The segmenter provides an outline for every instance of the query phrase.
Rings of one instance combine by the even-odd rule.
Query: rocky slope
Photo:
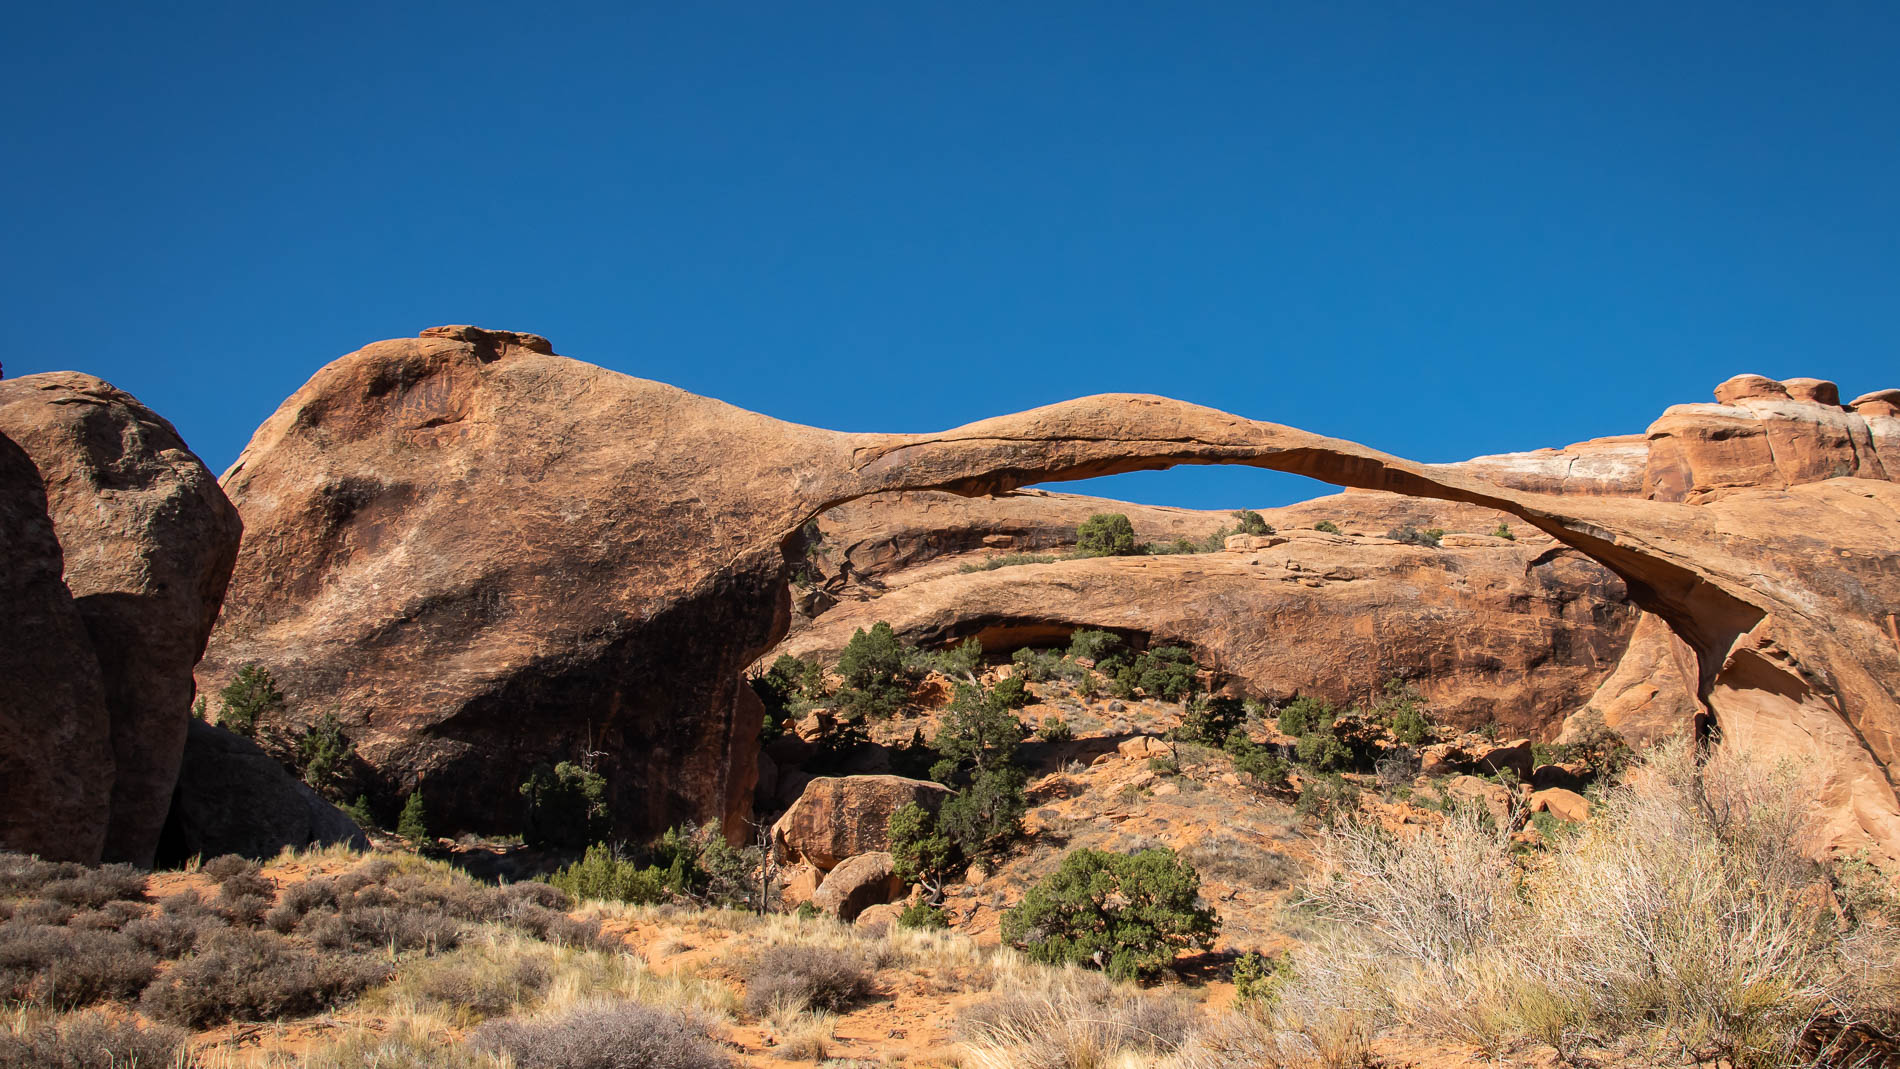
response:
[[[1385,525],[1374,524],[1381,534],[1327,533],[1284,525],[1272,538],[1234,538],[1235,547],[1222,552],[1127,558],[1089,558],[947,574],[906,584],[880,598],[847,602],[825,613],[776,650],[832,662],[856,629],[887,619],[907,642],[932,646],[975,634],[992,650],[1028,645],[1062,645],[1075,628],[1102,628],[1140,637],[1152,645],[1186,645],[1222,684],[1241,694],[1285,700],[1304,693],[1341,705],[1376,694],[1393,677],[1414,681],[1443,719],[1466,728],[1495,721],[1511,734],[1554,739],[1565,716],[1587,703],[1625,650],[1638,614],[1612,572],[1531,530],[1515,541],[1484,534],[1448,535],[1442,548],[1406,545],[1384,537]],[[1477,514],[1479,531],[1496,529],[1496,514]],[[1408,515],[1434,512],[1394,498]],[[1271,523],[1289,519],[1269,509]],[[1367,504],[1358,521],[1377,512]]]
[[[1881,442],[1861,412],[1874,452],[1842,477],[1783,488],[1723,490],[1694,468],[1700,503],[1524,491],[1484,478],[1484,470],[1420,465],[1354,444],[1157,397],[1115,395],[1087,398],[928,435],[839,434],[785,423],[554,355],[539,337],[458,327],[371,346],[325,367],[265,424],[223,482],[251,530],[200,677],[220,681],[245,661],[266,661],[284,680],[294,718],[331,710],[344,719],[388,795],[425,781],[450,824],[495,826],[517,818],[514,788],[533,761],[600,752],[626,832],[652,831],[686,817],[725,818],[732,834],[751,797],[758,712],[738,676],[788,629],[787,555],[810,518],[858,497],[921,488],[990,495],[1033,483],[1190,463],[1247,463],[1350,486],[1453,501],[1507,512],[1609,568],[1696,653],[1699,687],[1725,737],[1813,759],[1834,812],[1832,841],[1900,853],[1900,808],[1886,774],[1900,742],[1900,652],[1885,622],[1900,598],[1900,487],[1875,479]]]
[[[91,376],[63,371],[0,381],[0,429],[24,450],[44,485],[44,505],[61,553],[43,564],[62,579],[86,632],[85,644],[54,661],[81,677],[96,669],[103,687],[102,714],[73,712],[67,724],[90,737],[101,714],[110,758],[101,761],[90,743],[65,752],[66,773],[106,785],[110,795],[103,844],[93,845],[89,835],[68,840],[60,855],[150,865],[179,772],[193,692],[192,669],[210,632],[237,550],[241,523],[212,476],[167,422],[129,395]]]

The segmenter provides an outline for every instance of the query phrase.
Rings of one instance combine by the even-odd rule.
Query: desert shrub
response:
[[[906,669],[920,676],[927,671],[936,671],[952,679],[974,676],[984,665],[984,652],[980,640],[970,636],[960,643],[940,650],[928,651],[905,647]]]
[[[1072,726],[1065,720],[1059,717],[1053,717],[1041,723],[1037,732],[1041,739],[1050,743],[1065,742],[1074,739],[1074,732]]]
[[[1438,528],[1422,529],[1408,523],[1387,531],[1387,538],[1405,544],[1435,548],[1439,546],[1445,531]]]
[[[425,959],[405,968],[394,987],[417,1000],[452,1016],[463,1027],[516,1012],[521,1006],[537,1000],[553,979],[547,965],[537,957],[516,953],[499,960],[452,955]]]
[[[1024,648],[1012,652],[1011,660],[1018,674],[1031,682],[1046,682],[1061,674],[1063,657],[1059,651]]]
[[[667,896],[664,871],[652,866],[641,866],[619,854],[615,848],[606,844],[598,844],[587,848],[583,858],[564,867],[548,878],[549,884],[578,900],[618,901],[647,904],[663,901]]]
[[[85,867],[75,863],[44,861],[36,856],[0,851],[0,896],[22,895],[37,893],[42,886],[51,881],[73,877],[85,871]]]
[[[302,776],[307,784],[319,790],[329,790],[339,783],[355,754],[354,746],[343,731],[340,720],[332,713],[325,712],[309,727],[297,744],[302,766]]]
[[[591,1004],[553,1018],[527,1021],[504,1019],[484,1024],[468,1036],[468,1045],[476,1050],[508,1055],[519,1069],[727,1069],[733,1062],[707,1034],[705,1029],[685,1016],[638,1003],[620,1002]]]
[[[896,922],[899,927],[915,929],[946,929],[949,923],[948,915],[939,907],[921,899],[909,903],[898,915]]]
[[[912,802],[897,808],[888,820],[887,831],[895,874],[907,884],[937,887],[960,870],[959,854],[952,840],[939,829],[934,813]]]
[[[157,958],[130,936],[118,932],[10,924],[0,927],[0,1001],[12,1001],[67,1010],[109,999],[121,999],[135,995],[153,978]]]
[[[253,860],[237,854],[223,854],[204,861],[199,868],[199,873],[222,885],[225,881],[261,871],[261,866]]]
[[[188,1036],[183,1031],[163,1025],[140,1026],[134,1022],[95,1010],[71,1015],[15,1031],[0,1030],[0,1069],[172,1069]]]
[[[1231,886],[1262,890],[1288,886],[1301,868],[1292,857],[1229,833],[1215,832],[1202,837],[1181,852],[1181,857],[1203,875]]]
[[[143,898],[147,875],[132,866],[124,864],[108,864],[97,868],[87,868],[73,875],[48,882],[39,890],[43,897],[79,908],[97,908],[112,901]]]
[[[1247,714],[1243,701],[1231,698],[1202,696],[1188,703],[1181,724],[1173,734],[1178,740],[1216,747],[1222,746],[1229,737],[1245,725]]]
[[[1354,753],[1329,730],[1309,732],[1299,738],[1295,748],[1296,757],[1299,763],[1311,769],[1324,772],[1337,771],[1351,768]]]
[[[1414,747],[1432,736],[1432,724],[1425,710],[1423,697],[1418,690],[1399,678],[1387,681],[1384,695],[1370,710],[1373,720],[1386,725],[1400,743]]]
[[[218,880],[217,902],[228,903],[247,898],[267,898],[275,895],[275,884],[262,874],[261,866],[256,862],[230,854],[207,863],[203,871]],[[211,871],[213,866],[217,868],[216,872]]]
[[[38,925],[63,926],[77,911],[68,903],[39,899],[14,903],[9,906],[9,923],[15,926]]]
[[[1073,659],[1086,659],[1100,664],[1103,660],[1122,649],[1124,644],[1120,636],[1108,631],[1089,629],[1079,629],[1071,633],[1067,656]]]
[[[1305,783],[1295,804],[1295,811],[1301,815],[1317,818],[1322,824],[1328,825],[1358,810],[1362,795],[1357,787],[1338,773],[1328,773],[1313,777]]]
[[[983,772],[956,794],[943,802],[937,814],[937,826],[967,860],[988,856],[1021,834],[1023,816],[1027,810],[1024,774],[1014,766],[1004,765]]]
[[[339,1039],[314,1048],[297,1060],[298,1069],[496,1069],[498,1059],[462,1046],[445,1046],[442,1035],[412,1022],[387,1032],[358,1027],[348,1032]]]
[[[1131,522],[1124,513],[1093,514],[1078,527],[1076,542],[1078,556],[1087,557],[1132,555],[1137,552],[1136,538]]]
[[[1235,962],[1232,973],[1237,1003],[1269,1006],[1277,999],[1280,989],[1290,978],[1292,967],[1291,960],[1284,956],[1266,956],[1254,950],[1241,955]]]
[[[1154,1064],[1179,1050],[1195,1029],[1198,1014],[1194,1007],[1178,996],[1139,992],[1111,985],[1093,973],[1046,979],[1039,988],[1006,990],[965,1010],[958,1019],[957,1033],[977,1052],[983,1065],[1058,1069]]]
[[[798,943],[775,944],[759,951],[744,966],[745,1010],[755,1016],[764,1016],[779,1008],[795,1006],[837,1012],[850,1008],[871,992],[870,966],[862,954],[838,947]]]
[[[1316,731],[1329,730],[1337,715],[1336,710],[1322,700],[1308,696],[1300,696],[1283,706],[1277,716],[1278,729],[1284,734],[1298,737]]]
[[[218,725],[239,734],[249,736],[255,734],[259,718],[284,706],[285,697],[277,687],[269,671],[261,665],[253,663],[241,666],[220,693],[222,707],[219,714]]]
[[[709,826],[702,828],[690,822],[668,830],[649,847],[655,866],[663,872],[663,884],[669,895],[699,903],[730,908],[748,908],[758,888],[753,876],[763,859],[758,848],[734,849],[717,827]]]
[[[563,849],[580,849],[604,839],[610,831],[611,819],[606,798],[607,783],[603,776],[580,765],[564,761],[550,767],[545,764],[537,765],[518,790],[528,803],[522,837],[530,845]]]
[[[420,949],[432,952],[454,948],[467,932],[463,924],[439,912],[396,906],[357,906],[342,911],[313,913],[305,920],[304,931],[315,944],[329,950],[376,950],[403,951]]]
[[[1120,979],[1150,976],[1171,963],[1177,952],[1192,946],[1211,947],[1218,923],[1213,911],[1199,903],[1199,875],[1169,849],[1155,848],[1128,854],[1083,849],[1069,852],[1057,870],[1027,893],[1019,904],[1003,915],[1002,941],[1021,948],[1034,960],[1054,964],[1067,963],[1093,965]]]
[[[960,770],[967,766],[977,775],[1013,762],[1018,748],[1026,733],[1011,704],[1021,692],[1021,680],[1013,680],[1017,685],[1013,692],[966,682],[956,684],[953,698],[942,719],[932,747],[942,758],[932,772],[932,778],[944,782],[959,778]]]
[[[1342,533],[1340,528],[1332,520],[1322,520],[1314,525],[1313,530],[1321,532],[1337,534]]]
[[[907,699],[905,676],[905,651],[888,622],[878,620],[869,631],[857,629],[841,653],[837,669],[844,682],[832,699],[841,714],[850,718],[884,719],[903,707]]]
[[[147,987],[139,1003],[145,1012],[159,1019],[199,1030],[232,1020],[262,1021],[315,1012],[388,978],[388,964],[357,954],[320,954],[301,948],[270,932],[219,930],[202,939],[200,947]]]
[[[128,921],[120,930],[139,945],[163,960],[177,959],[190,952],[204,932],[225,926],[221,920],[206,913],[185,914],[161,912]]]
[[[1275,534],[1277,530],[1257,512],[1247,509],[1241,509],[1232,513],[1237,523],[1233,533],[1259,536]]]
[[[147,915],[147,909],[142,903],[119,900],[106,903],[99,908],[77,913],[67,921],[67,926],[76,929],[120,931],[128,922]]]
[[[1490,533],[1494,537],[1514,541],[1516,537],[1507,523],[1502,522]]]
[[[1127,665],[1117,669],[1114,688],[1124,697],[1132,697],[1137,690],[1168,701],[1178,701],[1192,694],[1198,687],[1198,669],[1189,650],[1178,646],[1162,646],[1140,653]]]
[[[558,910],[521,902],[511,907],[504,918],[506,923],[540,940],[557,946],[611,950],[620,950],[623,946],[618,940],[604,933],[597,919],[577,920]]]
[[[532,905],[547,909],[566,910],[574,905],[575,899],[563,890],[549,883],[537,881],[523,881],[502,886],[497,893],[499,903],[504,910],[514,908],[520,905]]]
[[[222,896],[213,903],[213,912],[235,927],[249,928],[256,927],[263,922],[271,907],[270,900],[261,896],[245,894],[227,898]]]
[[[815,662],[808,662],[788,654],[781,654],[765,673],[751,679],[750,683],[772,718],[782,719],[804,702],[825,697],[822,667]]]
[[[398,836],[416,843],[427,843],[432,839],[426,807],[421,789],[417,789],[407,796],[399,817],[396,832]]]

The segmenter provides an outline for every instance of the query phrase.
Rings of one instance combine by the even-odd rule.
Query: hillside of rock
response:
[[[1697,655],[1699,688],[1724,736],[1812,760],[1825,778],[1837,846],[1871,843],[1900,854],[1900,808],[1888,777],[1900,725],[1900,656],[1884,621],[1900,598],[1900,525],[1893,484],[1861,477],[1708,496],[1707,504],[1514,490],[1471,470],[1421,465],[1343,441],[1151,396],[1095,396],[926,435],[843,434],[796,426],[558,356],[539,337],[458,327],[371,346],[325,367],[267,422],[223,481],[249,528],[224,614],[199,675],[219,682],[246,661],[268,662],[291,698],[286,719],[333,712],[348,725],[385,798],[425,783],[450,825],[504,827],[520,818],[515,788],[533,762],[599,753],[626,833],[653,831],[689,817],[737,822],[752,795],[758,715],[739,674],[788,630],[787,578],[810,519],[869,494],[934,488],[974,497],[1037,483],[1190,463],[1249,464],[1350,486],[1448,500],[1507,512],[1614,571],[1637,606],[1661,616]]]

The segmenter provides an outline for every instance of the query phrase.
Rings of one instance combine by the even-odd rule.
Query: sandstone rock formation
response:
[[[887,828],[891,814],[906,804],[916,804],[934,812],[952,792],[943,785],[891,775],[860,775],[814,778],[770,831],[775,856],[783,863],[808,862],[829,873],[845,859],[856,855],[889,850]]]
[[[1900,651],[1886,629],[1900,595],[1900,491],[1867,460],[1843,477],[1783,488],[1722,490],[1691,460],[1695,505],[1643,498],[1536,493],[1483,478],[1483,469],[1420,465],[1350,443],[1156,397],[1113,395],[1071,401],[928,435],[842,434],[788,424],[552,355],[542,338],[458,326],[369,347],[325,367],[266,422],[224,482],[251,527],[204,670],[217,680],[248,659],[270,663],[293,700],[287,717],[342,716],[389,795],[426,776],[450,826],[505,824],[514,787],[532,761],[600,751],[625,833],[655,830],[684,817],[724,818],[732,835],[751,797],[756,715],[741,704],[740,671],[787,630],[786,555],[813,516],[869,494],[928,489],[983,496],[1042,482],[1182,464],[1245,463],[1349,486],[1443,499],[1507,512],[1615,571],[1639,606],[1662,617],[1698,657],[1698,685],[1725,739],[1813,757],[1836,844],[1872,843],[1900,856],[1900,806],[1886,774],[1900,744]]]
[[[878,851],[856,855],[841,862],[827,874],[810,899],[814,906],[845,921],[853,921],[868,907],[890,903],[904,893],[905,884],[895,873],[893,856],[887,852]]]
[[[230,853],[260,859],[274,856],[283,849],[338,844],[369,850],[368,838],[349,818],[292,775],[252,741],[224,729],[191,720],[175,795],[159,852],[160,862],[175,865],[195,856],[208,858]]]
[[[8,557],[0,572],[0,729],[0,849],[97,864],[105,841],[114,763],[105,708],[104,687],[83,620],[61,578],[63,563],[40,477],[30,457],[5,435],[0,433],[0,542]]]
[[[1310,694],[1340,705],[1379,695],[1387,681],[1399,676],[1416,682],[1440,719],[1464,728],[1496,721],[1513,733],[1553,739],[1567,716],[1588,702],[1621,658],[1639,615],[1614,573],[1530,528],[1514,541],[1481,533],[1466,547],[1431,548],[1401,544],[1383,536],[1392,527],[1421,519],[1489,533],[1503,517],[1493,512],[1378,494],[1349,494],[1284,510],[1262,511],[1280,532],[1267,539],[1233,538],[1233,544],[1276,543],[1265,548],[1151,557],[1078,559],[965,573],[938,567],[933,578],[893,577],[893,590],[875,599],[842,601],[773,650],[832,662],[856,629],[887,619],[905,640],[930,646],[976,635],[991,649],[1062,644],[1076,628],[1099,628],[1186,648],[1226,686],[1240,693],[1283,700]],[[1310,524],[1329,517],[1343,524],[1339,535],[1310,530]]]
[[[64,579],[86,628],[103,684],[112,763],[90,769],[112,792],[103,859],[150,865],[177,775],[193,693],[192,670],[213,624],[237,552],[240,520],[213,477],[167,422],[129,395],[92,376],[59,371],[0,381],[0,429],[29,454],[45,485],[47,509],[63,552]]]

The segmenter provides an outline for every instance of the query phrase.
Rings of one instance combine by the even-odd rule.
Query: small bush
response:
[[[1083,849],[1067,854],[1057,871],[1029,891],[1002,919],[1002,941],[1023,949],[1032,959],[1048,963],[1093,965],[1120,979],[1150,976],[1171,963],[1178,951],[1194,946],[1209,948],[1219,925],[1212,910],[1199,904],[1199,875],[1170,850],[1157,848],[1126,854]]]
[[[132,1021],[91,1010],[13,1032],[0,1030],[0,1069],[172,1069],[188,1036],[181,1030],[161,1025],[141,1027]]]
[[[898,915],[896,922],[899,927],[915,929],[945,929],[949,926],[948,915],[940,908],[921,899],[908,904]]]
[[[528,803],[523,838],[529,845],[562,849],[580,849],[604,839],[611,830],[611,818],[606,799],[607,782],[603,776],[571,762],[561,762],[554,766],[538,765],[518,790]]]
[[[333,950],[379,950],[402,951],[420,949],[432,952],[449,949],[458,945],[466,930],[461,923],[438,912],[423,909],[383,906],[359,906],[335,913],[312,914],[304,926],[307,933],[318,946]]]
[[[834,947],[803,944],[779,944],[761,950],[745,966],[745,1007],[747,1013],[760,1018],[780,1009],[799,1007],[837,1012],[849,1009],[871,992],[871,977],[867,962],[860,954]]]
[[[109,902],[121,900],[143,900],[147,875],[132,866],[124,864],[109,864],[96,868],[89,868],[71,876],[46,883],[39,892],[46,898],[79,908],[95,909]]]
[[[417,789],[407,797],[400,815],[396,830],[397,835],[412,842],[421,843],[429,842],[432,838],[425,804],[421,790]]]
[[[599,949],[615,951],[622,949],[622,945],[618,940],[603,933],[598,919],[578,920],[560,911],[526,903],[512,906],[504,918],[505,922],[538,939],[556,946]]]
[[[594,1004],[552,1019],[526,1022],[511,1019],[488,1022],[469,1035],[467,1043],[475,1050],[509,1055],[520,1069],[726,1069],[733,1064],[702,1028],[683,1016],[634,1002]]]
[[[913,802],[894,810],[888,822],[887,831],[895,874],[907,884],[936,887],[959,871],[958,852],[950,838],[939,830],[935,815]]]
[[[41,925],[62,926],[77,912],[71,904],[46,900],[29,900],[10,905],[10,921],[13,926]]]
[[[219,930],[202,940],[200,948],[146,988],[140,1008],[159,1019],[199,1030],[232,1020],[262,1021],[316,1012],[389,977],[389,965],[366,956],[347,954],[320,954],[303,949],[270,932]]]
[[[1018,674],[1031,682],[1045,682],[1058,676],[1062,670],[1062,655],[1055,650],[1039,650],[1025,648],[1014,651],[1011,660]]]
[[[1016,566],[1057,562],[1063,558],[1055,555],[1032,553],[1006,553],[999,555],[985,558],[979,562],[965,563],[960,566],[959,571],[966,574],[989,571]]]
[[[85,871],[85,867],[74,863],[44,861],[36,856],[0,851],[0,896],[8,896],[34,894],[48,882],[77,876]]]
[[[1038,735],[1047,743],[1059,743],[1069,741],[1074,738],[1074,730],[1068,722],[1059,717],[1052,717],[1041,724],[1038,730]]]
[[[258,663],[241,666],[232,679],[220,692],[222,707],[219,714],[218,725],[241,735],[254,736],[259,718],[284,706],[285,696],[277,687],[269,671]]]
[[[1112,654],[1123,648],[1123,641],[1120,636],[1107,631],[1088,629],[1078,629],[1071,634],[1067,656],[1073,659],[1086,659],[1099,664]]]
[[[1387,538],[1405,544],[1434,548],[1438,548],[1445,531],[1439,528],[1421,529],[1411,524],[1404,524],[1387,532]]]
[[[967,860],[988,856],[1022,833],[1022,817],[1027,810],[1024,775],[1018,768],[1006,765],[982,773],[960,792],[944,801],[937,814],[937,825]]]
[[[1182,998],[1118,990],[1103,982],[1085,983],[1085,975],[1056,983],[1053,990],[1011,990],[965,1010],[958,1022],[958,1033],[978,1051],[983,1065],[1056,1069],[1092,1069],[1096,1067],[1157,1064],[1163,1056],[1175,1053],[1194,1031],[1198,1012]],[[1218,1062],[1189,1064],[1221,1066],[1252,1063]]]
[[[1515,541],[1515,536],[1508,524],[1502,522],[1491,533],[1493,537]]]
[[[1282,707],[1277,717],[1278,728],[1284,734],[1297,737],[1316,731],[1329,729],[1337,716],[1336,710],[1322,700],[1307,696],[1300,696]]]
[[[1246,724],[1247,714],[1243,702],[1238,699],[1202,696],[1189,702],[1180,725],[1173,734],[1178,740],[1210,746],[1219,747],[1234,733]]]
[[[605,844],[598,844],[588,848],[581,860],[567,865],[548,878],[549,884],[578,900],[618,901],[645,904],[657,903],[666,899],[665,872],[653,866],[640,866],[620,856],[614,848]]]
[[[73,1009],[105,1000],[135,996],[153,978],[157,959],[130,936],[117,932],[8,924],[0,927],[0,1001],[14,1001],[60,1009]]]
[[[199,868],[199,873],[222,885],[225,881],[244,876],[259,873],[261,869],[257,862],[237,854],[224,854],[204,861]]]
[[[1313,530],[1320,532],[1336,534],[1342,533],[1340,528],[1332,520],[1322,520],[1314,525]]]
[[[320,716],[299,741],[299,754],[302,764],[302,775],[307,784],[321,791],[333,788],[342,778],[355,754],[354,745],[343,732],[340,720],[332,713],[326,712]]]
[[[190,952],[204,933],[226,926],[221,920],[206,913],[185,914],[161,912],[129,921],[120,929],[136,943],[163,960],[175,960]]]
[[[493,1018],[505,1016],[538,999],[552,979],[547,966],[537,958],[515,955],[498,962],[453,956],[426,959],[405,970],[397,985],[424,1003],[431,1004],[454,1016],[463,1027]]]
[[[1133,555],[1138,550],[1132,523],[1124,513],[1093,514],[1077,528],[1077,556],[1089,557]]]

